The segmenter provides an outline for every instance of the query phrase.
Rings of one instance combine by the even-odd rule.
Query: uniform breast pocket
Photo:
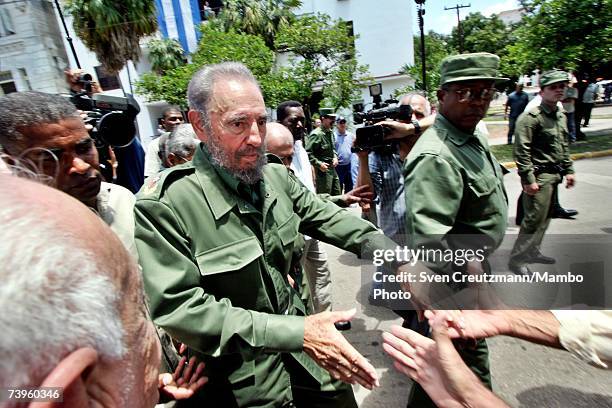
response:
[[[498,211],[491,198],[497,188],[498,180],[494,175],[487,174],[475,179],[470,180],[468,183],[469,198],[464,206],[468,214],[472,214],[475,218]]]
[[[281,241],[283,247],[293,246],[299,235],[299,217],[295,214],[291,214],[287,220],[281,223],[278,227],[278,234]]]
[[[202,278],[202,285],[206,293],[213,294],[217,299],[224,298],[229,298],[234,305],[241,307],[251,307],[255,304],[258,291],[256,287],[261,285],[259,271],[259,258],[264,254],[257,238],[253,236],[244,238],[215,247],[196,255],[196,259]]]

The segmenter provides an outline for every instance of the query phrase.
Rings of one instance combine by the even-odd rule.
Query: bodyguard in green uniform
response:
[[[392,248],[394,244],[372,225],[312,193],[279,164],[265,164],[264,143],[266,128],[266,110],[259,86],[249,70],[240,63],[224,63],[205,67],[195,74],[189,85],[190,121],[201,142],[192,161],[169,169],[149,180],[140,193],[136,205],[136,239],[143,270],[145,287],[154,321],[206,362],[206,373],[210,381],[189,401],[196,406],[224,407],[356,407],[350,383],[358,383],[370,389],[379,384],[375,370],[334,327],[335,322],[349,320],[355,312],[328,312],[307,316],[298,295],[287,280],[292,254],[300,232],[353,252],[367,254],[376,248]]]
[[[509,262],[510,269],[517,274],[531,274],[527,264],[532,263],[555,263],[554,259],[541,254],[540,245],[551,218],[551,204],[554,193],[565,176],[568,189],[576,183],[569,151],[568,140],[569,134],[564,113],[558,108],[558,103],[563,97],[565,88],[569,80],[569,75],[564,71],[554,70],[543,73],[540,79],[540,93],[542,100],[540,105],[522,114],[517,121],[514,154],[523,189],[522,201],[525,215],[521,224],[519,235],[512,250]]]
[[[341,191],[339,179],[335,169],[338,163],[338,159],[334,149],[334,134],[332,129],[335,117],[331,108],[323,108],[320,110],[321,122],[321,126],[313,130],[306,139],[305,147],[311,163],[315,170],[316,189],[317,193],[326,193],[333,196],[340,195]]]
[[[501,167],[490,151],[486,136],[476,129],[478,122],[485,116],[491,100],[496,92],[495,83],[507,80],[498,76],[499,59],[496,55],[484,53],[449,56],[441,62],[441,87],[438,91],[439,109],[434,124],[419,138],[405,160],[404,169],[406,204],[407,241],[414,248],[449,250],[466,249],[485,249],[488,255],[501,244],[507,224],[507,197],[503,183]],[[461,351],[464,360],[487,386],[491,386],[486,342],[482,339],[475,348],[468,348]],[[415,385],[409,398],[408,407],[426,407],[435,406],[421,387]],[[425,263],[435,272],[445,275],[457,270],[458,265],[437,261]],[[485,259],[482,266],[485,271],[489,268]]]

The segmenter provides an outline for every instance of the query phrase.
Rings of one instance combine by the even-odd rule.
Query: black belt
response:
[[[541,165],[534,165],[534,175],[542,174],[543,173],[558,174],[562,176],[564,176],[567,172],[565,168],[562,165],[558,164],[545,164]]]

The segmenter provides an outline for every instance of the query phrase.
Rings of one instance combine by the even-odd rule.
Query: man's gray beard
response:
[[[220,147],[219,139],[211,132],[209,133],[213,136],[209,139],[211,143],[206,143],[206,146],[210,154],[212,163],[224,169],[239,180],[246,184],[250,185],[254,184],[263,178],[263,168],[267,161],[265,153],[265,145],[263,142],[258,151],[259,155],[254,167],[246,169],[235,168],[230,166],[230,157],[228,153]]]

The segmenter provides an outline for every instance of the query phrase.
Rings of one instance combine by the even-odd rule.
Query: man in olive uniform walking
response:
[[[499,57],[488,53],[452,55],[441,62],[441,87],[437,92],[439,110],[434,123],[417,141],[405,160],[404,169],[406,208],[407,241],[411,248],[438,251],[485,250],[488,255],[502,243],[507,224],[507,198],[502,178],[502,169],[490,151],[486,135],[476,129],[477,124],[485,115],[490,103],[496,92],[495,84],[508,79],[498,77]],[[491,387],[486,341],[480,340],[475,347],[463,349],[461,353],[464,360],[487,386]],[[439,260],[424,263],[437,274],[450,275],[454,270],[468,273],[467,266]],[[408,401],[408,407],[431,407],[435,406],[421,387],[415,383]],[[428,333],[428,327],[424,323],[411,328],[422,333]],[[489,269],[486,259],[475,268]]]
[[[569,154],[568,139],[569,135],[565,117],[556,104],[563,98],[565,88],[569,80],[568,73],[557,70],[545,72],[541,77],[540,84],[542,101],[540,105],[523,113],[517,123],[517,135],[514,148],[514,155],[523,188],[523,204],[525,213],[518,236],[510,256],[509,266],[512,271],[518,274],[531,274],[527,264],[532,263],[553,264],[555,260],[540,253],[540,245],[551,218],[551,200],[558,186],[565,176],[567,189],[575,184],[574,170]]]
[[[377,375],[373,366],[351,346],[333,324],[351,319],[355,311],[327,312],[306,316],[303,304],[287,279],[293,253],[301,232],[354,253],[372,254],[373,249],[390,249],[396,246],[371,224],[317,196],[292,176],[282,164],[265,164],[266,109],[260,89],[251,72],[240,63],[223,63],[205,67],[194,75],[188,87],[189,118],[201,143],[198,147],[192,161],[166,170],[147,181],[136,202],[136,240],[143,269],[144,282],[154,321],[206,362],[206,373],[210,381],[191,400],[197,406],[228,407],[357,407],[351,387],[337,380],[372,388],[378,385]]]
[[[334,149],[334,134],[332,129],[335,118],[332,109],[326,108],[320,109],[321,122],[321,126],[313,130],[307,138],[305,147],[312,165],[315,169],[316,181],[316,189],[317,193],[326,193],[333,196],[341,194],[340,182],[337,174],[334,169],[338,164],[338,158]]]

